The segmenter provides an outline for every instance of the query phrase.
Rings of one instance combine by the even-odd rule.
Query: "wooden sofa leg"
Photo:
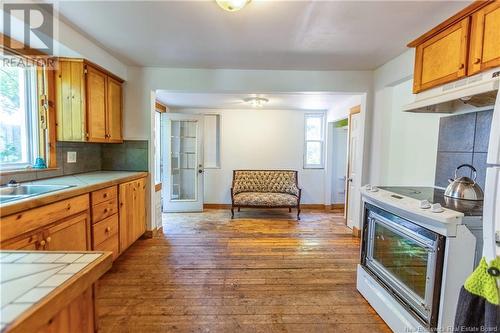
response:
[[[238,207],[237,211],[240,212],[240,207]]]
[[[289,213],[293,210],[291,209],[293,208],[289,207]]]
[[[234,207],[231,207],[231,219],[235,218],[234,217]]]
[[[300,220],[300,215],[301,209],[299,208],[301,207],[297,208],[297,220]]]

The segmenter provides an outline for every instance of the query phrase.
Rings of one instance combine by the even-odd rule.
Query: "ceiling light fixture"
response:
[[[251,104],[253,108],[261,108],[270,101],[269,100],[269,99],[261,97],[251,97],[250,98],[246,98],[245,97],[244,102]]]
[[[216,3],[223,9],[227,11],[233,12],[238,11],[244,8],[251,0],[216,0]]]

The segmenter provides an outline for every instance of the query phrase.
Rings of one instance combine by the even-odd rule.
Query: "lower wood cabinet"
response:
[[[57,250],[72,251],[86,250],[90,249],[90,236],[88,231],[90,225],[88,213],[86,212],[56,224],[44,231],[44,237],[45,243],[44,250],[59,251]]]
[[[124,183],[119,185],[119,227],[120,249],[120,253],[124,251],[142,235],[143,235],[146,229],[146,209],[145,205],[146,193],[146,182],[144,178]]]
[[[88,195],[82,195],[70,199],[64,200],[4,217],[0,226],[0,249],[23,250],[90,250],[90,217],[88,212],[89,206],[89,202]]]
[[[91,333],[95,332],[94,312],[95,314],[92,286],[78,296],[66,307],[59,312],[46,323],[45,323],[35,332],[40,333]]]
[[[0,226],[0,249],[19,250],[70,251],[95,250],[113,252],[113,261],[146,231],[146,177],[134,180],[86,194],[3,217]]]

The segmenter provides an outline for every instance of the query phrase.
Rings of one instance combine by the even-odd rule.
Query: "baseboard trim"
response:
[[[332,210],[341,210],[342,208],[342,211],[345,207],[346,206],[342,203],[334,203],[336,204],[332,204],[330,205]]]
[[[145,238],[152,238],[158,235],[163,233],[163,228],[162,226],[153,230],[146,230],[142,237]]]
[[[229,209],[231,208],[231,204],[203,204],[203,208],[206,209]]]
[[[360,238],[361,236],[361,230],[359,228],[355,227],[353,227],[352,231],[352,235],[355,237]]]
[[[322,210],[335,210],[339,209],[334,205],[314,204],[301,204],[301,209]],[[205,209],[229,209],[231,208],[231,204],[204,204],[203,207]]]

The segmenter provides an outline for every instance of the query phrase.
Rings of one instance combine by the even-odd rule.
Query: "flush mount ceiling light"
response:
[[[251,0],[216,0],[216,3],[223,9],[227,11],[233,12],[238,11],[244,8]]]
[[[269,100],[269,99],[261,97],[251,97],[250,98],[246,98],[245,97],[244,102],[251,104],[254,108],[261,108],[270,101]]]

